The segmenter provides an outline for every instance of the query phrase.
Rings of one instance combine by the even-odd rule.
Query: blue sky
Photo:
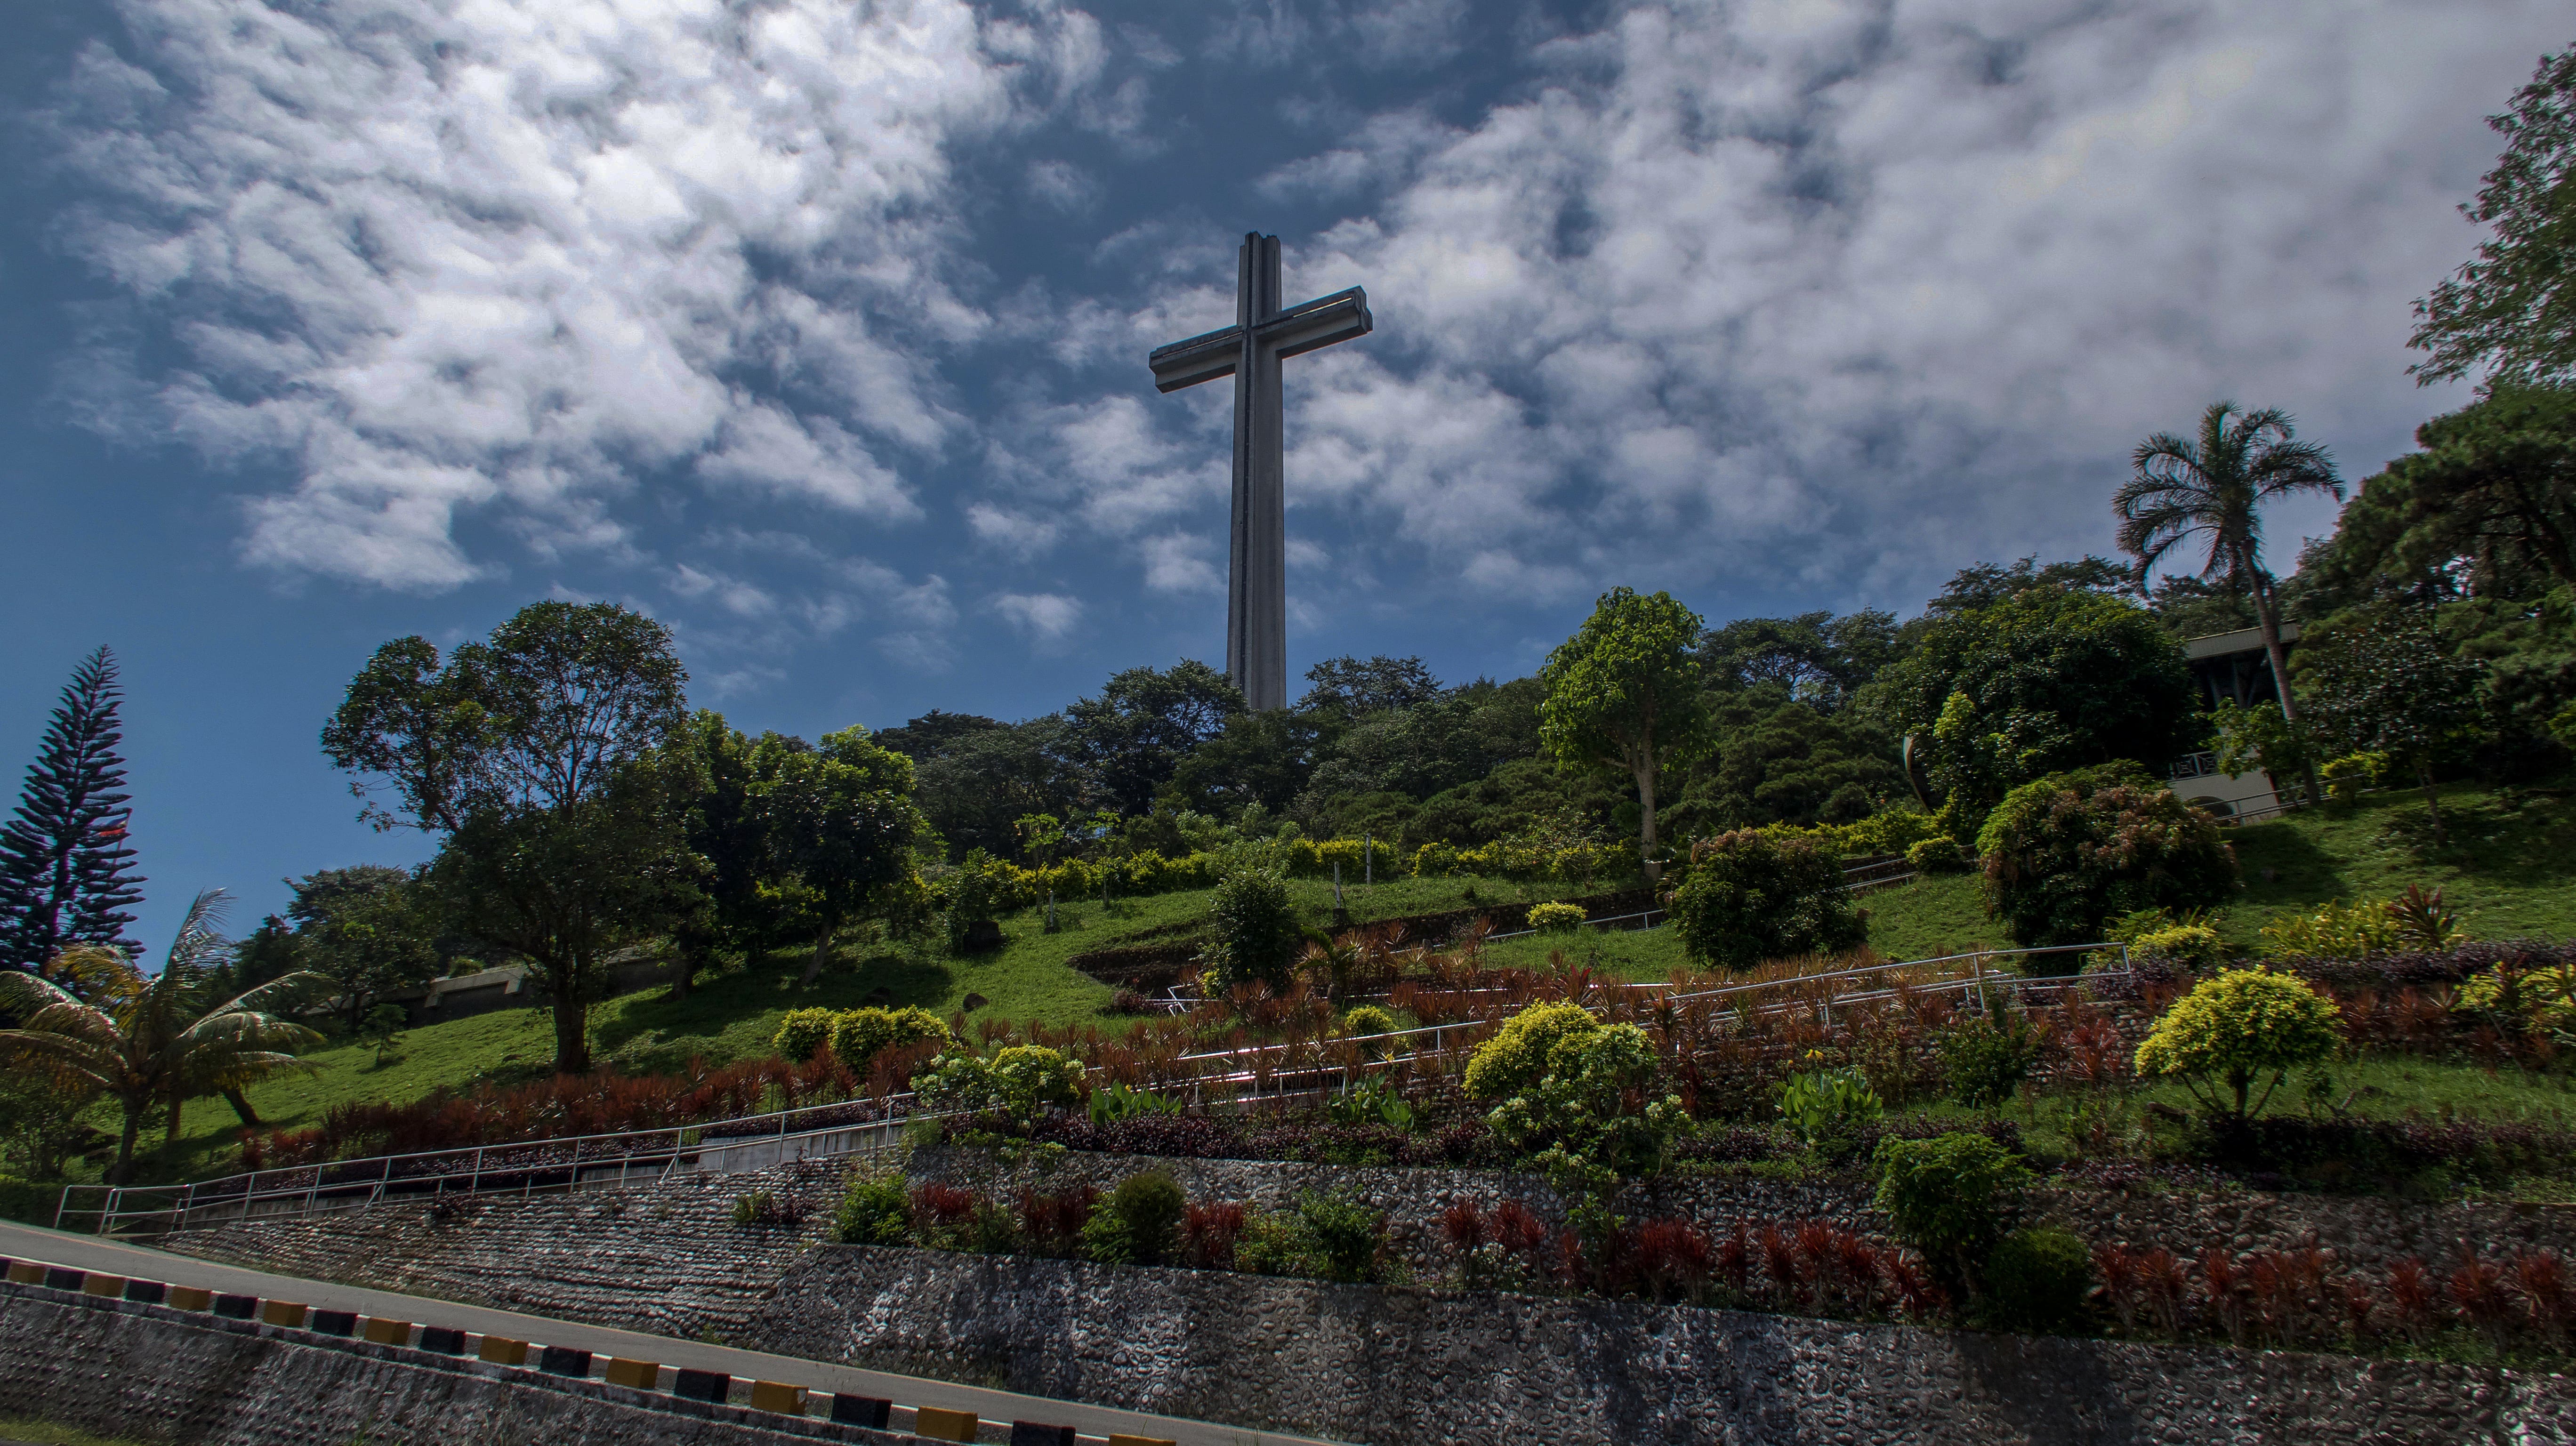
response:
[[[2108,549],[2107,500],[2134,442],[2223,396],[2290,409],[2358,478],[2459,397],[2406,379],[2408,309],[2476,240],[2455,211],[2495,152],[2483,122],[2567,31],[2563,5],[2506,0],[1904,0],[1602,5],[845,3],[841,0],[125,0],[39,7],[3,59],[11,204],[0,216],[0,498],[9,544],[0,674],[0,759],[24,758],[76,657],[103,641],[121,655],[152,945],[196,887],[231,887],[247,922],[283,901],[282,874],[421,854],[419,839],[369,835],[313,740],[348,677],[378,642],[413,631],[452,644],[538,597],[616,598],[673,626],[704,702],[754,730],[886,726],[934,706],[1017,717],[1054,709],[1119,667],[1221,656],[1227,388],[1157,397],[1144,352],[1231,318],[1234,244],[1251,227],[1282,235],[1293,296],[1367,284],[1377,333],[1289,365],[1292,671],[1336,653],[1421,653],[1448,679],[1527,672],[1607,586],[1668,587],[1712,619],[1822,607],[1911,609],[1962,564]],[[2277,562],[2332,518],[2315,505],[2273,518]]]

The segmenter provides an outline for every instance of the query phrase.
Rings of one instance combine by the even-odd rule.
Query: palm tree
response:
[[[315,1068],[290,1052],[321,1042],[321,1035],[273,1014],[329,990],[329,981],[307,971],[284,976],[208,1008],[208,985],[230,946],[218,930],[226,900],[220,889],[195,897],[160,974],[146,977],[118,950],[86,945],[67,949],[53,960],[54,976],[76,981],[89,1001],[40,976],[18,972],[0,973],[0,1004],[23,1020],[20,1028],[0,1031],[0,1052],[94,1086],[117,1101],[125,1115],[117,1158],[107,1175],[110,1184],[127,1181],[140,1126],[155,1106],[167,1107],[170,1140],[177,1137],[184,1100],[215,1089],[235,1094],[245,1084],[281,1069]]]
[[[2326,448],[2294,440],[2292,417],[2277,408],[2241,413],[2233,401],[2219,401],[2206,408],[2196,442],[2166,432],[2152,435],[2133,452],[2134,477],[2115,496],[2119,547],[2138,559],[2141,588],[2150,569],[2185,541],[2205,534],[2208,548],[2200,576],[2253,599],[2283,719],[2296,721],[2296,705],[2281,639],[2277,584],[2262,562],[2261,505],[2300,492],[2325,492],[2341,501],[2345,493]]]

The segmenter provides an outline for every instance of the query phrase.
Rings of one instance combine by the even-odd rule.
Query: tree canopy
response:
[[[1702,619],[1664,592],[1641,596],[1624,586],[1602,596],[1580,630],[1552,653],[1540,675],[1548,693],[1540,708],[1542,745],[1561,765],[1620,769],[1636,784],[1641,818],[1640,848],[1651,876],[1656,842],[1656,784],[1662,768],[1694,762],[1709,744],[1707,708],[1693,652],[1703,630]]]
[[[2576,211],[2576,74],[2576,49],[2542,57],[2532,81],[2517,93],[2508,109],[2487,121],[2507,144],[2464,216],[2493,232],[2470,262],[2417,303],[2418,325],[2409,343],[2428,355],[2410,369],[2423,384],[2462,378],[2479,368],[2495,380],[2513,383],[2576,381]]]

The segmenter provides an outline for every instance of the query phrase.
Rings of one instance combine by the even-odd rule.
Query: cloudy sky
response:
[[[453,643],[541,596],[620,599],[674,627],[703,701],[757,730],[893,724],[933,706],[1016,717],[1054,709],[1120,666],[1222,656],[1228,387],[1156,396],[1143,361],[1152,346],[1231,321],[1235,243],[1253,227],[1282,236],[1292,297],[1366,285],[1377,332],[1288,365],[1292,671],[1339,653],[1420,653],[1449,679],[1527,672],[1607,586],[1668,587],[1711,619],[1818,607],[1910,609],[1963,564],[2103,549],[2128,447],[2222,396],[2288,409],[2358,478],[2459,397],[2406,378],[2409,303],[2466,256],[2476,234],[2455,212],[2495,153],[2482,121],[2575,26],[2542,0],[1751,0],[1734,3],[961,3],[933,0],[68,0],[24,16],[4,65],[10,205],[0,219],[6,593],[0,758],[23,758],[76,656],[103,641],[123,656],[154,943],[190,889],[221,883],[267,910],[285,872],[420,854],[418,840],[368,836],[312,740],[349,674],[389,636]],[[2332,517],[2316,505],[2274,519],[2280,563]]]

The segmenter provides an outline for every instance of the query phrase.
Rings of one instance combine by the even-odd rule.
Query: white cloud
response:
[[[1030,594],[1006,593],[992,598],[990,605],[993,611],[1019,629],[1035,643],[1054,643],[1066,637],[1080,622],[1085,608],[1079,600],[1068,596],[1048,593]]]
[[[458,541],[458,523],[478,515],[548,551],[631,547],[617,507],[641,479],[672,470],[891,522],[918,515],[902,471],[943,447],[959,425],[927,358],[990,325],[949,281],[960,233],[951,214],[950,149],[1084,101],[1105,50],[1089,16],[1044,5],[1007,20],[954,0],[859,8],[828,0],[667,0],[642,6],[595,0],[373,0],[287,8],[252,0],[119,0],[134,60],[95,45],[81,55],[48,122],[58,162],[91,190],[62,227],[70,248],[144,303],[161,330],[128,358],[154,423],[223,462],[282,462],[295,484],[249,502],[247,556],[260,563],[414,588],[451,587],[490,567]]]
[[[974,503],[966,509],[966,520],[977,539],[1023,561],[1040,555],[1054,545],[1059,528],[1053,523],[986,503]]]
[[[1061,160],[1039,160],[1029,166],[1026,185],[1032,196],[1060,211],[1075,215],[1090,210],[1099,200],[1101,189],[1099,181],[1081,167]]]
[[[1205,556],[1214,549],[1207,540],[1188,534],[1175,532],[1144,539],[1139,549],[1144,561],[1146,586],[1157,591],[1181,593],[1223,592],[1225,585],[1224,578]]]

